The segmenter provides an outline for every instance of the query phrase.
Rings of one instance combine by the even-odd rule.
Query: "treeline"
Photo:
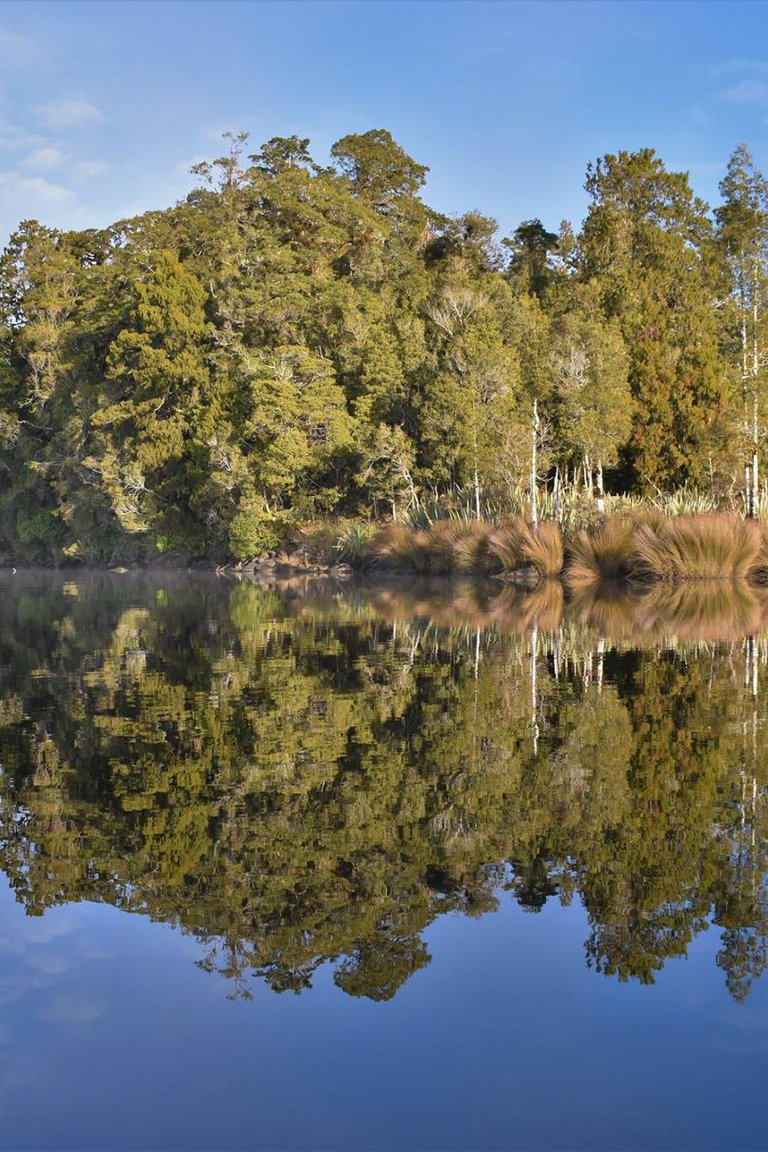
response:
[[[589,919],[586,961],[600,973],[647,982],[709,925],[716,926],[718,963],[729,991],[740,1001],[768,965],[768,751],[762,735],[767,691],[763,643],[687,644],[674,652],[646,627],[644,651],[604,642],[605,632],[564,619],[547,632],[541,600],[527,635],[491,619],[470,628],[472,594],[440,623],[412,603],[356,598],[301,599],[293,610],[271,590],[184,579],[177,587],[100,577],[71,584],[5,580],[0,609],[0,865],[29,915],[72,901],[102,902],[178,925],[202,941],[200,965],[227,978],[231,993],[245,995],[256,978],[278,991],[308,988],[319,965],[332,961],[337,985],[351,995],[386,1000],[430,958],[423,930],[445,911],[479,916],[509,897],[533,912],[549,901],[581,899]]]
[[[652,150],[604,156],[588,168],[589,212],[578,235],[565,221],[557,233],[530,219],[499,241],[495,221],[474,211],[450,219],[431,210],[419,196],[429,169],[408,156],[386,131],[376,130],[337,141],[328,168],[316,163],[304,138],[274,138],[248,156],[246,134],[230,135],[227,155],[195,168],[198,185],[181,204],[105,228],[61,233],[30,220],[19,225],[0,262],[0,468],[0,552],[8,559],[43,563],[143,561],[163,555],[240,560],[275,547],[287,526],[327,514],[396,516],[425,499],[463,499],[478,514],[489,506],[518,507],[535,484],[578,482],[600,494],[606,474],[613,488],[643,492],[698,485],[722,502],[757,502],[762,428],[768,268],[768,192],[745,147],[736,149],[721,186],[723,203],[713,214],[691,189],[686,174],[669,172]]]

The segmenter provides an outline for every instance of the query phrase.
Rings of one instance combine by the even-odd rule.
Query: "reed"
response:
[[[764,565],[765,548],[762,530],[756,521],[742,520],[734,513],[708,513],[682,516],[653,527],[649,524],[640,524],[635,533],[636,564],[634,574],[641,579],[672,581],[707,580],[748,580]]]

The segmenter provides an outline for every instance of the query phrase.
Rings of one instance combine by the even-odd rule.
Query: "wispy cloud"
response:
[[[48,146],[36,150],[22,160],[21,165],[25,168],[35,170],[47,170],[58,166],[64,158],[65,154],[60,148],[53,146]]]
[[[6,204],[14,205],[18,204],[28,216],[38,209],[42,210],[71,203],[77,198],[75,191],[40,176],[25,176],[16,171],[0,172],[0,191]]]
[[[768,61],[751,58],[737,57],[716,63],[709,70],[711,75],[718,76],[740,73],[750,73],[761,75],[768,75]]]
[[[61,128],[76,127],[105,122],[105,117],[93,104],[84,99],[60,98],[37,106],[35,110],[40,121],[50,128]]]
[[[46,1022],[66,1025],[91,1023],[102,1016],[107,1006],[107,1001],[86,995],[59,995],[50,1004],[43,1007],[37,1014],[38,1019]]]
[[[46,138],[29,132],[25,129],[5,118],[0,116],[0,148],[21,151],[45,147],[49,142]]]
[[[706,128],[711,127],[714,122],[714,118],[712,114],[704,108],[699,105],[693,105],[686,109],[684,115],[687,122],[694,128]]]
[[[5,68],[22,68],[41,63],[42,53],[37,45],[33,40],[6,27],[0,26],[0,64]]]
[[[108,170],[109,166],[105,161],[82,161],[76,165],[73,174],[73,178],[79,182],[83,182],[92,178]]]
[[[722,93],[723,99],[729,103],[748,106],[757,106],[761,107],[768,106],[768,83],[758,79],[745,79]]]

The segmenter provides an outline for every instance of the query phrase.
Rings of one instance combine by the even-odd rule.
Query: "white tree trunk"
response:
[[[531,520],[534,531],[537,531],[538,527],[537,492],[537,456],[538,436],[540,424],[536,400],[534,400],[533,407],[532,430],[532,445],[531,468],[530,480]]]

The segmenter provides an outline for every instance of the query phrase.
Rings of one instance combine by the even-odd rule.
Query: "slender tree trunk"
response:
[[[605,502],[604,485],[602,460],[598,460],[596,470],[596,496],[597,510],[602,514],[605,510]]]
[[[531,504],[531,520],[534,531],[538,532],[537,487],[537,458],[538,436],[540,425],[537,406],[537,400],[534,400],[533,407],[532,430],[532,449],[530,482],[531,490],[530,496]]]
[[[757,505],[759,485],[758,440],[758,401],[756,390],[753,396],[753,445],[751,486],[750,517],[755,519],[757,515]]]
[[[750,509],[750,517],[755,519],[757,512],[757,498],[759,485],[758,464],[758,407],[757,384],[759,368],[758,317],[758,302],[757,298],[758,280],[758,265],[755,259],[752,298],[752,374],[753,396],[753,422],[752,426],[753,440],[752,473]]]
[[[477,519],[480,520],[480,489],[478,465],[478,445],[477,426],[478,422],[476,401],[473,401],[473,467],[475,515]]]

